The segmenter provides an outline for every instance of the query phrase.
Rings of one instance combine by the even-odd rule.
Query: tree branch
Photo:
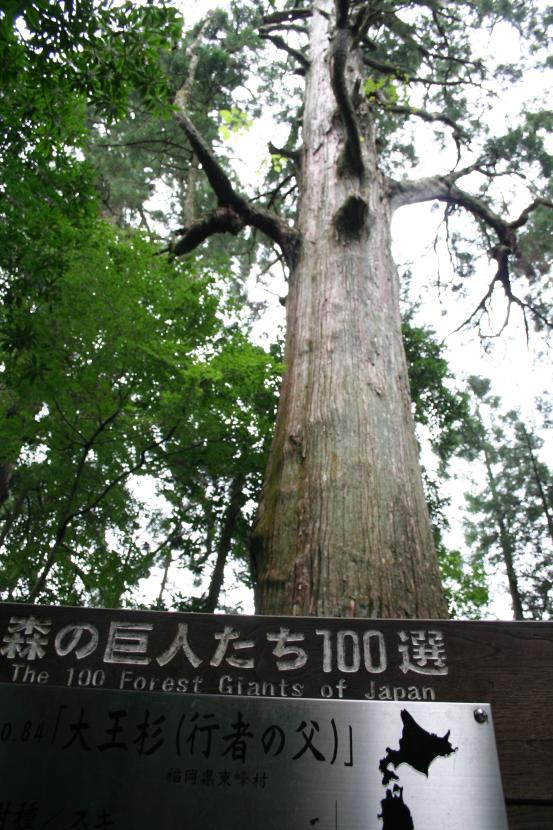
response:
[[[532,468],[534,481],[538,490],[539,496],[542,504],[543,512],[546,518],[550,538],[553,543],[553,515],[550,509],[546,490],[547,484],[543,482],[537,459],[532,446],[531,435],[527,430],[523,422],[521,422],[521,429],[529,456]]]
[[[166,553],[164,562],[162,578],[160,588],[155,607],[158,609],[163,609],[163,595],[165,591],[168,579],[169,570],[173,561],[172,556],[172,549],[170,548]],[[161,544],[160,549],[170,543],[172,536],[172,534]]]
[[[186,103],[182,101],[181,90],[175,96],[174,102],[177,108],[174,114],[175,119],[186,135],[201,165],[216,196],[220,206],[232,207],[238,212],[243,212],[247,206],[246,200],[237,194],[229,178],[215,157],[213,153],[186,113]]]
[[[527,338],[529,334],[526,314],[527,310],[538,320],[549,328],[553,328],[553,322],[548,320],[533,304],[524,301],[513,292],[510,278],[509,261],[511,257],[527,268],[528,266],[519,250],[516,230],[524,226],[533,210],[540,206],[553,207],[553,203],[544,199],[537,199],[524,209],[518,218],[510,222],[505,221],[492,210],[484,201],[460,189],[454,182],[465,173],[468,169],[442,177],[429,177],[413,181],[389,183],[390,204],[393,211],[401,206],[435,200],[442,201],[450,205],[462,207],[469,212],[478,220],[495,232],[499,242],[489,252],[491,257],[497,261],[497,271],[485,294],[472,314],[458,327],[457,331],[470,323],[480,311],[485,311],[496,283],[501,283],[510,308],[513,303],[522,310]]]
[[[300,238],[298,233],[276,214],[253,206],[242,196],[236,192],[230,180],[213,153],[184,111],[178,108],[174,115],[177,122],[185,132],[216,196],[219,204],[219,209],[199,220],[186,230],[181,240],[168,249],[175,254],[188,253],[214,233],[223,232],[238,233],[246,224],[255,227],[262,231],[281,247],[288,265],[293,268],[297,257]],[[179,107],[179,92],[174,102]]]
[[[346,133],[346,139],[343,158],[345,168],[362,180],[364,176],[364,165],[362,154],[360,134],[355,111],[347,87],[345,75],[348,55],[352,38],[348,23],[349,0],[336,0],[336,26],[332,39],[330,54],[331,83],[338,108]]]
[[[287,31],[293,31],[302,34],[309,34],[309,30],[307,26],[282,21],[279,23],[263,23],[260,27],[260,35],[262,32],[266,34],[283,29]]]
[[[169,251],[176,256],[180,256],[190,252],[212,235],[218,233],[230,233],[236,236],[243,228],[246,222],[232,207],[221,207],[187,227],[183,227],[176,232],[181,238],[170,246]]]
[[[388,76],[392,75],[398,79],[407,83],[416,83],[428,86],[439,86],[444,87],[465,85],[466,81],[461,79],[452,81],[445,80],[441,81],[410,74],[407,68],[399,65],[383,62],[364,54],[362,59],[364,64]]]
[[[27,598],[27,602],[34,602],[44,587],[51,570],[56,563],[59,551],[64,542],[65,536],[72,520],[80,511],[73,511],[73,505],[85,467],[88,456],[100,434],[107,429],[120,413],[123,407],[119,407],[106,418],[102,420],[84,445],[76,470],[72,485],[66,501],[66,505],[56,529],[55,541],[49,551],[43,566]]]
[[[284,39],[284,38],[279,35],[261,31],[259,35],[261,39],[268,40],[279,49],[284,51],[300,63],[302,68],[302,75],[309,68],[310,62],[302,52],[288,45]]]
[[[290,20],[305,19],[311,17],[312,14],[312,10],[298,7],[272,13],[263,17],[262,21],[263,25],[273,24],[283,22]]]
[[[245,478],[242,473],[238,473],[231,483],[228,503],[223,516],[220,535],[217,546],[217,553],[216,560],[203,610],[209,613],[214,613],[218,603],[224,579],[224,572],[240,512],[248,497],[244,489]]]
[[[382,90],[376,90],[374,94],[376,101],[380,103],[387,112],[416,117],[428,123],[434,123],[438,122],[444,124],[452,129],[454,138],[458,148],[463,141],[468,143],[468,135],[454,120],[440,113],[430,112],[420,108],[392,104],[386,97]]]
[[[351,26],[352,35],[353,35],[352,45],[355,47],[362,41],[371,25],[378,20],[379,12],[374,10],[371,3],[366,5],[361,5]]]
[[[276,155],[284,157],[289,159],[294,162],[295,166],[299,169],[301,162],[301,152],[299,149],[295,150],[291,150],[284,148],[278,148],[271,142],[268,143],[268,148],[271,155]]]
[[[543,198],[538,198],[525,208],[517,219],[510,223],[510,228],[517,229],[525,225],[531,213],[539,207],[541,206],[553,209],[553,202]]]
[[[160,144],[167,147],[176,148],[189,153],[188,149],[182,145],[167,139],[161,139],[145,138],[143,139],[131,140],[116,142],[110,142],[100,141],[96,143],[96,146],[103,148],[125,147],[136,146],[147,146],[153,144]]]
[[[454,173],[449,176],[426,177],[417,180],[399,181],[389,180],[390,205],[393,210],[405,205],[437,200],[463,207],[494,230],[502,242],[512,243],[513,240],[509,225],[496,214],[480,199],[462,190],[455,183],[455,179],[460,176]]]

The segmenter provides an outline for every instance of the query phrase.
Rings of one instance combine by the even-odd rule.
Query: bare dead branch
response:
[[[497,283],[501,284],[507,300],[507,309],[505,319],[498,331],[493,335],[486,335],[490,337],[496,337],[501,335],[509,323],[511,309],[514,304],[521,308],[527,343],[530,336],[527,311],[548,328],[553,328],[553,322],[548,320],[534,305],[523,300],[512,291],[508,265],[509,251],[502,246],[496,246],[491,253],[498,263],[498,269],[486,292],[472,313],[452,333],[457,333],[472,322],[478,314],[482,315],[488,313],[488,304]]]
[[[220,207],[211,213],[201,218],[188,227],[181,228],[176,232],[181,238],[170,246],[170,252],[177,257],[192,251],[211,236],[217,233],[228,233],[236,235],[241,231],[245,224],[244,218],[231,207]]]
[[[390,202],[393,210],[404,205],[436,200],[463,207],[494,230],[501,241],[509,246],[514,241],[509,225],[489,208],[484,201],[462,190],[455,184],[456,174],[450,176],[436,177],[427,177],[416,180],[398,182],[390,180],[389,184]]]
[[[479,312],[484,313],[488,306],[488,302],[492,295],[496,281],[495,276],[490,283],[486,292],[474,310],[453,332],[453,334],[457,333],[467,326],[472,322]]]
[[[292,31],[301,34],[309,34],[309,30],[307,26],[304,26],[297,24],[284,21],[279,23],[274,23],[262,24],[259,29],[260,33],[270,33],[281,30]]]
[[[264,25],[283,22],[290,20],[306,19],[312,16],[312,10],[298,7],[272,13],[263,17],[262,23]]]
[[[267,33],[261,31],[259,35],[261,39],[268,40],[279,49],[284,51],[300,63],[302,74],[310,67],[310,62],[302,52],[288,45],[284,39],[284,38],[279,35]]]

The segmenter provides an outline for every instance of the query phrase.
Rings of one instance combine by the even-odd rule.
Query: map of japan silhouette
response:
[[[456,751],[449,741],[450,731],[440,737],[423,729],[406,709],[402,709],[401,714],[403,729],[398,751],[386,747],[386,754],[379,764],[379,768],[382,774],[382,783],[385,787],[392,781],[399,781],[399,776],[390,767],[398,768],[403,762],[427,776],[431,764],[437,757],[447,757]],[[387,788],[385,797],[381,802],[381,813],[377,816],[383,820],[382,830],[415,830],[411,813],[403,798],[403,788],[396,784],[391,788]]]

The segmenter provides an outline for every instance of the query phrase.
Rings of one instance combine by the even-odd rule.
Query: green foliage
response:
[[[267,429],[265,378],[276,366],[265,352],[248,344],[239,331],[222,331],[218,317],[220,305],[212,279],[188,266],[166,263],[136,233],[122,238],[103,222],[95,222],[86,230],[66,229],[66,259],[58,264],[55,291],[42,301],[39,294],[19,295],[15,317],[26,324],[22,338],[13,338],[14,313],[8,303],[4,320],[4,369],[2,373],[2,463],[15,465],[8,499],[1,514],[6,568],[1,581],[10,597],[70,602],[120,603],[124,592],[150,571],[155,540],[155,515],[148,540],[140,539],[149,511],[129,483],[131,475],[158,475],[174,493],[178,487],[173,479],[185,473],[186,488],[202,487],[206,476],[227,475],[240,452],[247,470],[264,448],[259,429]],[[254,407],[261,408],[259,424],[250,419]],[[187,514],[176,505],[182,525]]]
[[[125,117],[108,126],[100,112],[88,140],[87,157],[96,169],[104,209],[121,225],[140,225],[150,232],[160,232],[166,235],[177,226],[188,223],[194,216],[215,207],[213,195],[202,176],[196,176],[190,148],[174,119],[160,119],[155,112],[144,112],[141,98],[135,94],[129,101]],[[172,50],[162,56],[162,74],[172,94],[184,84],[187,88],[191,116],[207,142],[213,144],[250,125],[252,115],[258,112],[251,103],[236,105],[232,94],[247,81],[251,47],[257,41],[249,21],[236,14],[231,18],[228,12],[218,9],[211,14],[203,31],[201,43],[196,43],[198,27],[186,32]],[[161,187],[166,194],[163,213],[146,203]],[[210,245],[210,254],[222,247],[215,239]],[[198,58],[196,66],[191,70],[191,54]],[[221,163],[226,164],[225,154],[220,154]]]
[[[97,112],[110,120],[125,114],[131,92],[138,92],[147,107],[158,112],[168,112],[169,91],[159,64],[160,53],[169,48],[180,33],[179,17],[174,9],[163,4],[138,6],[130,2],[115,6],[105,0],[66,0],[60,3],[49,0],[34,0],[28,3],[8,2],[0,22],[0,56],[12,110],[3,112],[12,127],[7,136],[11,149],[19,149],[33,140],[46,144],[49,137],[47,127],[54,130],[54,139],[59,129],[66,131],[67,111],[57,109],[74,94],[91,103]]]
[[[474,432],[475,424],[470,412],[469,394],[455,387],[448,363],[444,356],[445,347],[436,340],[432,328],[413,325],[414,309],[410,309],[403,319],[402,330],[407,360],[414,414],[418,432],[427,439],[438,461],[437,475],[433,475],[423,467],[423,482],[432,524],[435,544],[438,555],[442,579],[450,614],[455,618],[479,618],[489,599],[484,570],[480,562],[464,558],[459,551],[446,549],[443,539],[444,531],[448,529],[447,509],[450,501],[443,493],[443,480],[448,476],[448,466],[453,457],[461,451],[465,452],[467,437]]]
[[[224,109],[220,110],[219,115],[221,120],[221,124],[219,128],[219,133],[224,140],[228,140],[232,134],[249,129],[253,122],[244,112],[237,107],[233,107],[230,109]]]
[[[442,474],[448,462],[461,445],[463,434],[468,427],[470,419],[468,394],[454,389],[451,370],[444,356],[445,346],[436,341],[432,328],[412,325],[412,313],[403,319],[402,331],[409,371],[409,379],[416,423],[427,428],[433,450],[439,458]]]
[[[450,616],[455,619],[479,619],[490,598],[485,571],[482,563],[476,560],[468,561],[458,550],[447,550],[443,544],[437,543],[437,551],[442,579]]]
[[[377,99],[377,93],[382,93],[385,97],[386,102],[392,105],[400,102],[400,94],[397,85],[393,76],[384,76],[376,80],[370,76],[363,82],[363,91],[369,99]],[[406,94],[404,86],[402,95]],[[405,101],[401,103],[407,103],[407,99]]]
[[[519,124],[501,135],[490,137],[487,141],[485,147],[485,154],[494,164],[501,163],[501,170],[514,170],[519,169],[521,165],[535,166],[540,175],[547,180],[551,178],[553,171],[553,156],[548,150],[548,141],[553,125],[553,112],[549,110],[541,110],[536,112],[524,111],[520,115]]]

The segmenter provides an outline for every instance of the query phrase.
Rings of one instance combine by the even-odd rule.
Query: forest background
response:
[[[274,35],[260,37],[260,4],[233,3],[200,19],[184,7],[76,2],[7,3],[2,11],[0,57],[7,72],[0,102],[2,155],[0,259],[2,282],[0,413],[0,526],[2,599],[111,606],[140,604],[185,610],[235,609],[232,584],[250,585],[248,536],[267,458],[283,364],[281,332],[267,321],[267,301],[272,320],[286,293],[286,271],[281,258],[254,233],[246,237],[215,237],[179,259],[169,250],[212,198],[186,137],[172,115],[175,91],[187,99],[196,124],[234,178],[257,199],[277,202],[285,216],[295,210],[288,112],[296,86],[277,88],[271,66],[294,61],[295,40],[283,52]],[[553,610],[553,483],[543,440],[550,421],[547,342],[549,249],[544,242],[552,224],[547,211],[536,211],[528,242],[541,283],[539,298],[529,276],[527,302],[539,310],[533,316],[515,302],[508,328],[504,327],[505,300],[494,294],[488,315],[473,314],[496,268],[474,243],[470,225],[451,227],[452,211],[430,206],[416,226],[404,207],[395,220],[396,254],[403,280],[403,331],[429,504],[451,614],[470,617],[489,613],[489,592],[508,592],[508,605],[492,606],[508,616],[549,619]],[[497,23],[477,47],[506,41],[520,66],[495,73],[497,109],[488,126],[499,159],[520,159],[537,182],[551,181],[550,111],[536,100],[547,88],[540,68],[522,72],[522,61],[544,64],[545,32],[535,23],[533,51],[523,57],[521,37]],[[447,153],[438,123],[421,138],[425,154]],[[412,153],[416,126],[396,135],[397,152]],[[391,94],[400,107],[408,83],[387,90],[383,82],[366,95]],[[268,50],[262,72],[254,60],[262,46]],[[501,198],[525,205],[516,188]],[[411,158],[414,168],[425,176],[424,162]],[[516,24],[517,3],[506,11]],[[246,162],[232,158],[246,147]],[[527,319],[536,324],[527,340]]]

